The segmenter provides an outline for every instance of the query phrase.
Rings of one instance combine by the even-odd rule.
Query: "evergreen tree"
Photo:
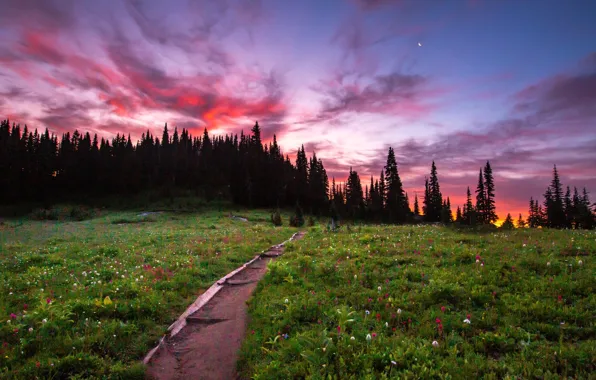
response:
[[[502,225],[501,224],[501,229],[510,230],[515,228],[513,221],[513,220],[510,213],[508,213],[506,218]]]
[[[434,161],[432,162],[430,178],[428,185],[429,198],[428,209],[428,214],[425,213],[426,220],[430,222],[437,222],[441,220],[442,200],[442,195],[440,189],[437,173],[437,169]]]
[[[565,227],[566,228],[572,228],[573,223],[574,219],[574,212],[570,188],[571,187],[567,186],[565,195],[564,199]]]
[[[346,184],[345,194],[346,200],[346,207],[348,211],[348,215],[355,219],[360,219],[364,217],[364,200],[362,188],[360,179],[356,171],[353,171],[351,167],[350,170],[347,183]]]
[[[566,224],[566,220],[562,187],[557,170],[556,164],[553,169],[553,179],[549,188],[545,194],[545,204],[547,216],[547,222],[549,227],[558,228],[563,228]]]
[[[455,222],[457,223],[461,223],[463,222],[463,218],[461,210],[459,206],[457,208],[456,214],[456,218]]]
[[[526,227],[526,223],[522,217],[522,216],[521,212],[517,221],[517,228],[524,228]]]
[[[416,216],[420,216],[420,212],[419,207],[417,194],[415,194],[414,211],[414,215]]]
[[[409,206],[406,201],[405,194],[401,180],[399,176],[395,156],[393,149],[390,146],[389,149],[386,164],[384,169],[385,175],[386,203],[386,208],[389,222],[394,223],[403,223],[407,220],[409,212]]]
[[[483,224],[488,222],[487,207],[488,209],[487,202],[487,196],[484,185],[484,179],[482,169],[480,169],[477,187],[476,192],[476,219],[478,223]]]
[[[475,225],[476,223],[476,211],[473,204],[472,203],[472,199],[470,189],[468,186],[467,190],[467,194],[466,203],[464,206],[462,215],[463,221],[465,224],[470,225]]]
[[[486,223],[494,223],[499,219],[496,213],[495,194],[495,187],[492,169],[489,162],[488,160],[484,168],[484,187],[486,195],[485,200],[485,207],[483,219]]]

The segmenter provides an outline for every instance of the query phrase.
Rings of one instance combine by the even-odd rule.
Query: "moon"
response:
[[[422,43],[420,42],[418,42],[418,46],[421,47],[422,45]]]

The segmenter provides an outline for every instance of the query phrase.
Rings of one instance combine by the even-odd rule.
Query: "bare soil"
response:
[[[187,325],[172,339],[166,339],[147,367],[147,378],[152,379],[166,380],[173,379],[237,379],[236,364],[240,347],[245,335],[248,319],[246,302],[251,296],[254,291],[259,280],[265,275],[267,268],[267,263],[276,258],[265,256],[281,254],[281,250],[277,248],[267,252],[259,259],[226,281],[225,287],[218,292],[205,306],[187,318]],[[300,233],[293,240],[299,239],[304,235]]]

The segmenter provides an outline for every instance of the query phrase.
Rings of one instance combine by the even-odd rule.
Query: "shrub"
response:
[[[282,224],[282,219],[278,208],[271,216],[271,220],[274,225],[277,226],[281,226]]]
[[[301,208],[298,203],[296,206],[295,214],[291,216],[289,222],[290,226],[295,227],[301,227],[305,224],[303,213]]]

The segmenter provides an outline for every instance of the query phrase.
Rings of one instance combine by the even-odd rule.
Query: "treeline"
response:
[[[262,143],[260,125],[256,122],[249,135],[210,136],[206,129],[200,137],[192,137],[187,129],[170,131],[166,123],[160,139],[147,131],[135,145],[129,136],[119,134],[111,140],[76,131],[64,133],[60,138],[46,130],[40,133],[5,120],[0,123],[0,198],[4,204],[25,201],[42,201],[50,205],[53,201],[84,197],[91,198],[113,195],[125,196],[156,190],[165,197],[175,189],[185,189],[207,199],[227,199],[244,206],[274,208],[296,207],[309,214],[330,216],[339,219],[350,219],[399,224],[423,222],[456,223],[464,225],[492,224],[499,219],[495,211],[495,187],[492,169],[488,161],[480,170],[474,197],[468,187],[466,204],[457,208],[454,220],[450,198],[442,196],[435,162],[432,163],[422,199],[415,195],[412,209],[399,174],[394,151],[389,148],[385,165],[377,179],[363,185],[357,172],[350,169],[346,183],[337,185],[333,177],[330,182],[322,161],[314,154],[308,158],[303,146],[299,148],[294,163],[282,151],[275,138],[268,144]],[[594,218],[585,189],[583,196],[563,197],[557,175],[548,193],[548,200],[543,207],[532,200],[529,226],[592,228]]]
[[[119,134],[110,141],[88,133],[81,134],[77,131],[64,133],[60,138],[46,130],[40,133],[4,120],[0,124],[0,198],[5,203],[34,200],[48,202],[75,197],[100,197],[110,195],[132,195],[143,191],[156,190],[163,194],[171,193],[171,189],[187,189],[206,199],[229,199],[238,204],[253,207],[283,207],[298,203],[316,215],[328,211],[328,179],[322,163],[314,154],[308,160],[303,147],[299,150],[295,166],[282,152],[275,138],[268,144],[262,143],[260,126],[256,122],[249,137],[243,134],[211,137],[206,129],[201,137],[194,137],[186,130],[169,130],[166,123],[160,139],[147,131],[135,145],[130,138]]]
[[[543,203],[539,204],[538,200],[530,199],[529,211],[527,224],[531,227],[570,228],[593,229],[596,225],[596,219],[594,214],[596,211],[596,204],[591,205],[586,187],[580,196],[577,187],[574,187],[573,195],[568,185],[565,192],[563,194],[563,186],[560,180],[557,169],[555,164],[553,171],[553,179],[543,195]]]

